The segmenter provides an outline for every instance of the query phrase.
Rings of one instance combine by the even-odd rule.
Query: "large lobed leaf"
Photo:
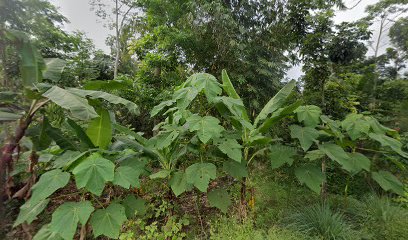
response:
[[[100,196],[105,186],[106,182],[114,180],[114,171],[115,165],[109,160],[104,158],[98,153],[94,153],[86,158],[73,169],[73,173],[75,177],[77,188],[86,188],[90,192],[94,194]]]
[[[101,235],[104,235],[111,238],[116,239],[119,237],[120,230],[122,225],[127,219],[125,212],[125,208],[121,205],[117,203],[112,203],[105,209],[100,209],[95,212],[90,219],[90,223],[93,229],[94,236],[97,237]]]
[[[228,157],[238,162],[241,162],[242,156],[242,151],[241,153],[242,146],[234,139],[226,138],[228,139],[218,139],[215,143],[221,151],[225,154],[227,154]]]
[[[70,174],[66,172],[63,172],[59,169],[55,169],[42,174],[39,180],[32,188],[32,193],[31,200],[34,202],[42,201],[59,189],[65,187],[68,183],[70,178]]]
[[[297,113],[297,117],[299,121],[304,123],[306,127],[307,126],[310,127],[314,127],[318,125],[320,122],[320,117],[322,113],[321,109],[319,107],[312,105],[307,105],[305,106],[301,106],[297,108],[294,112]]]
[[[301,146],[304,151],[307,151],[317,139],[319,137],[319,133],[316,129],[309,127],[301,127],[297,125],[292,125],[288,128],[290,129],[290,134],[292,138],[297,138],[299,141]]]
[[[308,187],[315,192],[319,194],[321,190],[321,186],[325,180],[325,176],[324,175],[318,167],[310,166],[303,166],[305,167],[298,168],[295,170],[295,174],[298,179],[301,183],[303,183]]]
[[[355,140],[359,138],[368,134],[370,130],[370,124],[365,118],[362,114],[357,114],[354,113],[347,115],[345,119],[343,120],[341,124],[342,128],[346,131],[352,140]]]
[[[37,215],[41,213],[49,203],[50,199],[45,199],[38,201],[33,201],[30,199],[24,204],[20,207],[20,211],[18,216],[15,222],[14,223],[13,227],[15,227],[25,222],[29,224],[31,224],[36,218],[37,220]]]
[[[210,180],[216,178],[216,167],[214,164],[210,163],[195,163],[187,168],[186,171],[186,178],[187,182],[193,185],[203,192],[206,192],[209,184]]]
[[[184,192],[192,189],[192,185],[187,180],[187,174],[183,172],[179,171],[174,173],[169,182],[169,184],[173,192],[176,196],[178,196]]]
[[[68,202],[64,203],[56,209],[53,213],[51,222],[49,226],[51,231],[58,233],[62,237],[67,240],[73,239],[74,235],[75,235],[78,223],[85,225],[94,209],[90,201],[84,201],[80,202]]]
[[[225,213],[228,211],[229,205],[230,207],[232,203],[230,197],[228,193],[225,189],[215,189],[208,193],[207,198],[209,203],[211,207],[215,207],[219,209],[224,213]]]
[[[206,73],[197,73],[192,75],[187,79],[186,86],[190,85],[197,89],[199,93],[203,90],[207,98],[208,102],[213,102],[216,96],[220,95],[222,92],[221,85],[213,75]]]
[[[197,115],[192,115],[192,116],[188,118],[186,122],[189,126],[189,128],[191,132],[196,131],[198,137],[205,145],[210,139],[219,138],[224,129],[221,125],[219,125],[220,121],[216,118],[211,116],[206,116],[202,117]]]
[[[279,144],[274,144],[276,145],[271,145],[269,149],[270,151],[269,156],[270,162],[271,160],[271,165],[273,169],[278,168],[284,165],[285,163],[291,166],[293,162],[293,156],[296,155],[296,149],[292,147],[286,146]]]
[[[372,177],[385,191],[389,191],[390,190],[402,196],[404,195],[404,189],[403,185],[394,175],[389,172],[385,171],[377,171],[379,172],[374,172],[372,173]]]

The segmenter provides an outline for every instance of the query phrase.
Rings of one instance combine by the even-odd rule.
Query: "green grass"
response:
[[[337,212],[333,212],[327,204],[315,204],[311,206],[305,206],[302,208],[300,208],[293,213],[288,216],[287,221],[289,227],[303,233],[323,239],[360,239],[358,233],[352,229],[350,225],[345,221],[343,214]]]
[[[249,220],[243,223],[238,222],[235,218],[228,218],[224,217],[217,221],[212,223],[211,228],[210,239],[213,240],[278,240],[305,240],[310,238],[298,232],[288,229],[281,228],[277,226],[274,226],[267,230],[259,229],[255,228],[253,222]]]

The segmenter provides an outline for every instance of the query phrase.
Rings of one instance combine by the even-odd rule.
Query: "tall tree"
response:
[[[106,21],[108,28],[115,31],[114,40],[114,52],[115,56],[114,71],[114,78],[117,78],[118,74],[118,70],[120,62],[120,58],[122,53],[122,49],[123,45],[121,41],[121,37],[123,33],[124,27],[127,25],[132,25],[132,22],[137,15],[136,6],[136,1],[130,0],[111,0],[106,3],[101,0],[89,0],[92,8],[100,18]]]
[[[341,5],[341,1],[301,1],[297,0],[283,1],[279,0],[241,1],[214,1],[200,0],[196,1],[142,0],[137,2],[143,14],[140,19],[136,22],[140,36],[132,45],[131,48],[142,62],[153,55],[157,55],[161,59],[175,60],[177,64],[173,64],[173,66],[181,65],[193,71],[205,71],[219,76],[222,69],[227,69],[234,80],[240,94],[252,109],[260,108],[280,86],[280,82],[290,62],[294,59],[291,54],[298,46],[305,34],[305,23],[314,10],[331,8],[335,5]],[[151,66],[152,71],[159,75],[164,73],[159,65]]]

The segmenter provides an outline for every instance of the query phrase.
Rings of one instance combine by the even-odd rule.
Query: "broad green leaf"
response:
[[[80,202],[66,202],[57,208],[53,213],[51,222],[49,226],[51,231],[58,233],[62,237],[67,240],[73,239],[77,229],[77,226],[79,222],[83,225],[85,225],[94,209],[91,202],[87,201],[82,201]]]
[[[52,81],[55,82],[59,81],[61,79],[61,75],[65,66],[66,66],[66,61],[58,58],[46,58],[44,59],[46,67],[42,74],[43,78],[43,79],[47,79]]]
[[[39,180],[32,188],[32,194],[31,199],[33,202],[37,202],[45,199],[51,195],[56,191],[61,188],[65,187],[68,183],[70,178],[70,174],[66,172],[62,172],[60,169],[56,169],[43,173],[45,174],[42,174]]]
[[[115,171],[115,176],[112,182],[112,183],[123,187],[129,189],[130,186],[135,187],[140,187],[140,183],[139,179],[141,174],[142,175],[145,171],[145,163],[136,159],[132,158],[128,158],[120,162],[119,166]]]
[[[74,121],[68,118],[67,121],[68,124],[76,134],[77,136],[83,144],[84,144],[89,148],[95,148],[95,147],[91,140],[81,126],[80,126]]]
[[[185,172],[186,172],[186,174],[187,182],[192,184],[196,187],[202,192],[206,192],[209,184],[210,180],[216,178],[216,167],[214,164],[210,163],[195,163],[187,168]]]
[[[176,102],[173,100],[167,100],[169,101],[165,101],[161,102],[159,105],[154,106],[151,112],[150,113],[151,117],[154,117],[155,116],[161,111],[165,108],[170,106],[174,104]]]
[[[336,121],[331,119],[327,116],[325,115],[321,115],[320,118],[321,119],[323,123],[325,123],[328,128],[328,129],[324,131],[328,132],[331,135],[337,137],[335,138],[343,139],[344,137],[344,136],[340,128],[341,128],[341,122],[337,120]]]
[[[249,119],[244,105],[241,99],[235,99],[231,97],[221,96],[223,97],[217,97],[213,100],[217,103],[217,108],[221,114],[228,114],[230,113],[235,116],[239,118],[242,118],[243,121],[249,122]],[[221,105],[219,104],[221,104],[226,107],[221,107]]]
[[[48,148],[51,144],[52,140],[48,134],[47,135],[47,130],[50,126],[48,120],[44,115],[41,121],[37,125],[33,126],[31,125],[26,132],[26,136],[30,138],[33,144],[33,150],[38,151],[44,150]]]
[[[322,158],[327,155],[321,150],[317,149],[317,150],[308,151],[305,155],[304,158],[306,158],[310,160],[310,161],[314,161]]]
[[[244,177],[248,177],[248,171],[246,166],[247,165],[242,162],[241,163],[234,161],[227,161],[223,163],[223,170],[236,179],[241,179]]]
[[[292,165],[293,161],[293,156],[296,155],[296,149],[292,147],[286,146],[279,144],[274,144],[276,145],[271,145],[269,149],[270,150],[269,157],[269,158],[271,162],[272,169],[274,169],[278,168],[282,166],[286,163],[290,166]]]
[[[37,232],[33,238],[33,240],[61,240],[63,239],[58,233],[51,231],[49,224],[45,224],[47,225],[43,225],[41,229]]]
[[[24,37],[26,38],[21,40],[21,44],[18,50],[21,59],[20,66],[20,71],[23,84],[24,87],[34,87],[34,85],[42,81],[42,70],[44,69],[45,65],[44,61],[36,47],[32,44],[28,37]]]
[[[372,172],[372,177],[385,191],[389,191],[390,190],[402,196],[404,195],[404,189],[403,185],[394,175],[389,172],[385,171],[381,171],[377,172]]]
[[[78,150],[78,146],[65,135],[60,129],[52,127],[51,125],[47,124],[46,128],[45,126],[45,131],[48,136],[53,140],[54,140],[57,145],[61,148],[65,150]]]
[[[138,106],[134,103],[128,100],[115,95],[100,91],[85,90],[73,88],[69,88],[68,91],[76,95],[80,96],[84,98],[88,97],[92,99],[102,99],[112,104],[120,104],[124,106],[132,113],[136,115],[139,114],[139,110]]]
[[[130,136],[134,138],[135,138],[135,140],[142,144],[146,144],[147,140],[147,139],[142,136],[142,133],[138,133],[128,128],[123,126],[116,123],[113,123],[113,128],[118,131],[125,134]]]
[[[306,151],[309,149],[319,136],[319,132],[315,129],[310,127],[301,127],[297,125],[292,125],[289,127],[290,131],[291,137],[294,138],[298,139],[303,150]]]
[[[36,218],[37,220],[37,215],[41,213],[49,203],[50,199],[45,199],[33,202],[30,198],[27,202],[20,207],[19,215],[14,223],[13,227],[15,227],[25,222],[29,224],[31,224]]]
[[[89,123],[88,128],[86,132],[88,136],[94,145],[103,149],[107,149],[107,148],[111,142],[112,136],[112,126],[109,112],[106,110],[101,110],[100,113],[99,117],[98,117],[94,119]]]
[[[350,162],[351,166],[350,168],[351,170],[350,172],[354,174],[358,173],[359,172],[364,169],[365,170],[369,172],[370,171],[371,161],[364,155],[360,153],[354,152],[356,153],[348,153],[349,157],[350,155],[351,164]]]
[[[379,123],[378,120],[373,117],[366,117],[370,125],[372,130],[374,133],[383,134],[387,134],[393,137],[394,138],[398,138],[399,135],[397,131],[393,129],[387,127]]]
[[[352,173],[359,172],[357,171],[361,170],[362,166],[355,164],[358,164],[358,162],[352,160],[348,153],[343,150],[343,148],[335,144],[327,143],[328,144],[323,144],[318,146],[320,150],[324,152],[329,158],[339,163],[342,167],[344,169]],[[356,155],[355,155],[353,156],[357,156],[358,159],[360,157]]]
[[[178,90],[173,94],[173,101],[174,99],[177,103],[177,106],[181,109],[186,109],[195,98],[198,94],[198,90],[192,87],[186,87]]]
[[[242,146],[234,139],[230,139],[228,138],[226,139],[221,139],[217,140],[215,144],[217,145],[220,150],[230,158],[238,162],[241,162],[242,157],[242,153],[241,150]]]
[[[302,101],[299,100],[294,103],[288,106],[279,109],[272,114],[270,118],[268,118],[258,127],[257,131],[261,133],[265,133],[266,132],[276,123],[280,120],[294,112],[294,110],[298,108],[302,102]]]
[[[156,140],[156,148],[160,150],[166,148],[172,144],[174,140],[178,137],[180,132],[176,130],[174,131],[164,132],[160,132],[159,134],[155,136]]]
[[[21,118],[22,116],[22,115],[9,112],[1,111],[0,112],[0,121],[15,121]]]
[[[206,73],[198,73],[191,75],[187,80],[188,84],[190,84],[194,87],[200,92],[203,90],[209,102],[213,102],[214,98],[222,93],[221,85],[213,75]]]
[[[86,158],[73,169],[73,173],[75,177],[77,188],[86,188],[90,192],[96,195],[100,196],[105,186],[106,182],[114,180],[114,171],[115,165],[111,161],[104,158],[98,153],[94,153]]]
[[[53,167],[56,168],[61,168],[68,167],[73,163],[78,160],[86,154],[88,153],[86,152],[82,152],[67,150],[69,151],[66,151],[62,154],[61,155],[56,157],[56,158],[53,162]]]
[[[125,208],[121,205],[116,203],[112,203],[105,209],[100,209],[95,211],[90,220],[90,223],[92,227],[93,231],[95,237],[102,235],[115,239],[118,239],[122,224],[127,220],[125,212]]]
[[[202,117],[197,115],[193,115],[187,119],[187,123],[189,126],[190,132],[196,131],[198,137],[205,145],[210,139],[219,138],[224,129],[223,127],[219,125],[220,121],[216,118],[211,116],[206,116]]]
[[[319,194],[321,191],[321,186],[324,181],[325,181],[325,177],[324,175],[318,167],[310,166],[306,166],[304,167],[298,168],[295,170],[295,174],[299,181],[303,184],[304,184],[308,187],[315,192]]]
[[[237,93],[228,75],[226,70],[224,68],[222,71],[222,80],[223,84],[222,86],[224,90],[228,95],[229,96],[235,99],[240,99],[240,97]]]
[[[392,150],[400,155],[405,158],[408,158],[408,153],[405,153],[402,149],[402,143],[399,141],[393,138],[387,136],[383,134],[371,133],[370,132],[369,137],[372,139],[379,142],[383,147],[390,147]]]
[[[153,158],[153,159],[158,157],[158,155],[148,147],[143,146],[143,145],[136,141],[128,137],[120,136],[115,136],[116,139],[124,144],[128,148],[134,150],[138,152],[141,152],[151,158]]]
[[[209,204],[211,207],[215,207],[219,209],[224,213],[226,213],[229,207],[232,203],[229,195],[227,191],[223,189],[215,189],[217,190],[212,190],[212,191],[208,193],[207,197]]]
[[[145,200],[141,198],[137,198],[133,195],[129,195],[123,200],[123,204],[125,208],[125,212],[128,219],[129,219],[135,216],[142,216],[146,214],[147,210],[146,202]]]
[[[169,184],[175,195],[178,196],[184,192],[187,191],[188,191],[193,187],[187,181],[187,175],[183,172],[178,171],[180,172],[175,172],[172,176],[169,182]]]
[[[342,128],[346,131],[352,140],[355,140],[369,133],[370,128],[370,124],[369,122],[365,120],[364,116],[361,114],[357,114],[353,113],[348,115],[347,115],[345,119],[343,120],[341,124]]]
[[[227,94],[230,97],[234,99],[241,99],[240,97],[235,90],[235,89],[225,69],[223,70],[222,71],[222,86],[224,90]],[[246,110],[244,106],[241,106],[243,107],[238,109],[240,109],[242,113],[240,114],[238,114],[238,116],[242,116],[243,120],[247,122],[249,122],[250,121]]]
[[[294,112],[297,113],[297,117],[299,121],[304,123],[306,127],[307,126],[310,127],[314,127],[318,125],[320,122],[320,116],[322,113],[321,109],[317,106],[311,105],[307,105],[305,106],[301,106],[297,108]]]
[[[131,167],[127,166],[120,166],[115,170],[114,177],[112,183],[116,185],[122,186],[124,188],[128,189],[131,187],[129,186],[136,187],[140,187],[140,183],[139,179],[140,175],[144,172],[144,169],[137,169],[137,170]]]
[[[295,86],[296,86],[296,81],[292,80],[281,89],[264,107],[256,118],[254,124],[256,126],[263,120],[265,119],[272,113],[279,109],[284,103],[285,102]]]
[[[257,134],[259,135],[250,135],[247,141],[247,146],[256,146],[258,147],[264,145],[270,144],[273,140],[271,137],[268,137],[261,134]]]
[[[89,105],[87,99],[86,99],[71,92],[61,88],[57,86],[53,86],[53,87],[43,94],[43,96],[49,99],[61,107],[70,111],[73,117],[82,120],[89,120],[93,118],[98,117],[98,115],[93,107]]]
[[[168,177],[169,175],[170,177],[171,171],[169,170],[163,169],[165,170],[161,170],[155,173],[150,175],[150,177],[149,175],[150,179],[163,179]]]

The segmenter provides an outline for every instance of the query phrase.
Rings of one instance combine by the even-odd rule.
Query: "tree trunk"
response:
[[[7,60],[6,53],[6,49],[5,42],[2,40],[0,40],[0,53],[2,72],[2,87],[7,87],[8,85],[8,81],[7,66],[6,62]],[[0,39],[4,38],[3,37],[1,33],[0,34]]]
[[[116,35],[115,39],[116,47],[115,61],[114,68],[114,79],[116,79],[118,74],[118,69],[120,53],[119,39],[120,35],[119,28],[119,13],[118,0],[115,0],[115,21]]]
[[[322,184],[321,193],[321,197],[323,201],[326,201],[327,197],[327,184],[325,180]],[[326,159],[327,158],[323,157],[321,165],[321,170],[324,175],[326,175],[326,167],[327,169],[326,163]]]
[[[246,218],[247,214],[247,210],[246,193],[246,180],[245,176],[242,180],[241,184],[240,195],[240,214],[241,220],[244,220]]]
[[[0,160],[0,201],[1,199],[0,208],[0,216],[1,222],[0,224],[3,229],[4,225],[5,215],[5,210],[4,201],[6,198],[6,180],[7,174],[12,168],[13,156],[12,156],[20,141],[24,136],[26,131],[32,120],[33,115],[29,115],[24,119],[20,119],[18,126],[16,128],[14,136],[10,137],[8,141],[4,145],[1,152],[2,154]]]

